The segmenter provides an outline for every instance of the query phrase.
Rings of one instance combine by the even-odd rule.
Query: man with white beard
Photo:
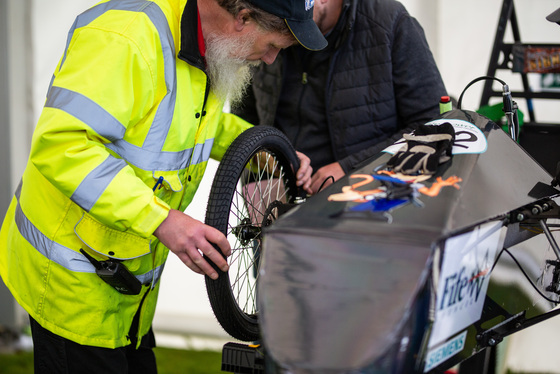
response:
[[[210,158],[220,159],[233,139],[251,124],[221,110],[227,99],[235,106],[250,80],[249,67],[260,62],[272,63],[280,50],[298,42],[313,51],[326,47],[326,41],[312,20],[313,0],[104,0],[78,16],[69,33],[66,48],[49,87],[44,108],[33,137],[29,161],[0,231],[0,275],[20,305],[29,313],[34,345],[35,373],[155,373],[157,369],[152,349],[155,343],[151,329],[161,275],[169,250],[175,254],[193,271],[217,279],[217,271],[203,258],[204,254],[223,272],[229,268],[223,256],[232,251],[224,234],[182,213],[191,202]],[[311,174],[308,158],[300,154],[301,167],[297,174],[298,184],[306,188]]]

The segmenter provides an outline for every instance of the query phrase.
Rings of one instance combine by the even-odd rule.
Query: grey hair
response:
[[[283,19],[277,16],[264,11],[261,9],[253,5],[250,1],[244,0],[217,0],[218,4],[232,15],[236,16],[241,10],[245,9],[249,10],[249,16],[255,20],[255,21],[263,30],[271,32],[278,32],[284,35],[292,35],[287,25]]]

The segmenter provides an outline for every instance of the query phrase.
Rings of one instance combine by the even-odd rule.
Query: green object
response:
[[[440,100],[439,106],[440,108],[440,114],[442,114],[444,113],[452,110],[452,105],[451,98],[448,96],[442,96]]]
[[[503,111],[503,103],[498,103],[493,105],[486,105],[481,107],[476,111],[480,114],[483,115],[493,121],[502,128],[505,132],[509,134],[509,130],[507,120]],[[517,112],[518,115],[519,129],[520,134],[522,129],[524,115],[522,111],[518,109]]]

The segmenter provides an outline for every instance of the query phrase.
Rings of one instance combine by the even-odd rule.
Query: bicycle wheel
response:
[[[244,341],[254,341],[259,339],[258,313],[256,301],[256,286],[259,274],[262,229],[270,224],[291,207],[297,196],[296,178],[295,173],[300,165],[294,149],[285,136],[277,129],[267,126],[256,126],[242,133],[228,149],[219,165],[210,191],[205,222],[219,230],[227,236],[232,248],[232,254],[228,259],[230,270],[226,273],[219,271],[219,277],[216,281],[206,276],[205,281],[210,304],[217,319],[226,332],[235,338]]]

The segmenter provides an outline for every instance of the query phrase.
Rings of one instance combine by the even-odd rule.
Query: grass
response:
[[[221,352],[213,351],[186,350],[156,347],[154,351],[156,355],[158,370],[158,374],[183,374],[187,373],[192,374],[220,374],[225,372],[221,371]],[[20,352],[13,354],[4,354],[0,353],[0,374],[33,374],[33,354],[30,352]],[[524,374],[507,370],[506,374]]]
[[[181,373],[198,374],[214,374],[225,373],[221,371],[221,352],[217,351],[204,351],[175,349],[158,347],[154,349],[156,357],[158,369],[158,374],[177,374]],[[33,374],[33,356],[32,352],[20,352],[13,354],[0,354],[0,374]]]
[[[222,353],[218,351],[205,351],[185,350],[165,348],[155,348],[155,351],[159,374],[191,373],[196,374],[215,374],[222,373],[221,368]]]
[[[0,354],[0,374],[20,374],[33,373],[33,360],[32,353],[28,352],[21,352],[14,354]]]

